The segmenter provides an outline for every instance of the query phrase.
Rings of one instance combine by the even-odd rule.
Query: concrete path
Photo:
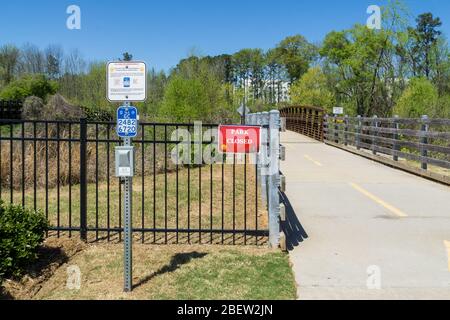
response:
[[[288,225],[289,238],[294,247],[290,254],[298,286],[299,299],[450,299],[450,188],[383,165],[315,141],[292,132],[282,133],[282,144],[286,146],[286,161],[282,163],[282,170],[287,180],[287,197],[291,207],[291,213]]]

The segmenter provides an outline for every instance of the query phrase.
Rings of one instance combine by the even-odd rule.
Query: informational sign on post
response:
[[[145,63],[141,62],[128,61],[120,62],[109,62],[107,68],[107,99],[112,102],[122,102],[126,105],[117,108],[117,123],[116,127],[117,135],[123,139],[123,145],[115,148],[115,156],[116,176],[122,180],[123,184],[123,217],[124,225],[123,229],[124,235],[124,291],[129,293],[132,289],[132,189],[134,172],[134,149],[132,145],[132,138],[137,136],[138,132],[138,127],[139,115],[136,107],[131,106],[130,102],[138,102],[146,100],[146,80],[147,72]]]
[[[344,108],[342,107],[334,107],[333,110],[333,114],[336,115],[340,115],[344,114]]]
[[[107,99],[112,102],[138,102],[145,101],[147,96],[146,83],[147,68],[145,62],[123,61],[118,62],[109,62],[107,66]]]
[[[258,154],[261,148],[261,126],[228,125],[220,125],[218,131],[218,142],[219,144],[218,149],[221,153],[240,154]]]

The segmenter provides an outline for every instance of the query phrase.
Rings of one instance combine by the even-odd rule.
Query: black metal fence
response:
[[[0,119],[21,119],[21,115],[23,106],[21,101],[17,100],[0,100]]]
[[[198,138],[187,141],[178,137],[177,129],[183,129],[194,137],[204,135],[205,131],[218,128],[215,124],[203,125],[200,134],[193,124],[173,123],[140,123],[139,136],[132,140],[136,150],[136,174],[133,180],[133,236],[143,243],[165,244],[174,243],[243,244],[263,244],[267,242],[267,210],[261,204],[257,165],[250,164],[247,157],[241,159],[237,156],[221,156],[221,160],[213,163],[177,164],[171,160],[171,154],[179,148],[181,143],[187,143],[194,148],[201,146],[201,152],[215,141],[214,135],[206,134],[202,141]],[[114,147],[121,144],[115,133],[115,122],[89,122],[83,119],[79,121],[46,121],[0,120],[0,199],[43,211],[52,225],[49,236],[70,236],[77,232],[82,239],[90,241],[121,241],[123,229],[122,220],[122,183],[114,175]]]

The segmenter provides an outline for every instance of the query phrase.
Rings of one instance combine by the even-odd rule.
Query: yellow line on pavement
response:
[[[315,160],[308,155],[303,156],[308,160],[312,162],[318,166],[321,167],[323,166],[321,163]]]
[[[450,272],[450,241],[444,241],[444,244],[447,250],[448,264],[448,269]]]
[[[360,186],[354,183],[350,183],[350,184],[353,188],[372,200],[394,214],[399,217],[406,217],[409,216],[397,208],[384,201],[371,193]]]

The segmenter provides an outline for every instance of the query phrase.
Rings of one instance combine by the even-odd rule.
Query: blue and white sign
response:
[[[126,138],[131,138],[137,136],[138,122],[138,113],[137,108],[130,106],[122,106],[117,109],[117,133],[119,137]]]

